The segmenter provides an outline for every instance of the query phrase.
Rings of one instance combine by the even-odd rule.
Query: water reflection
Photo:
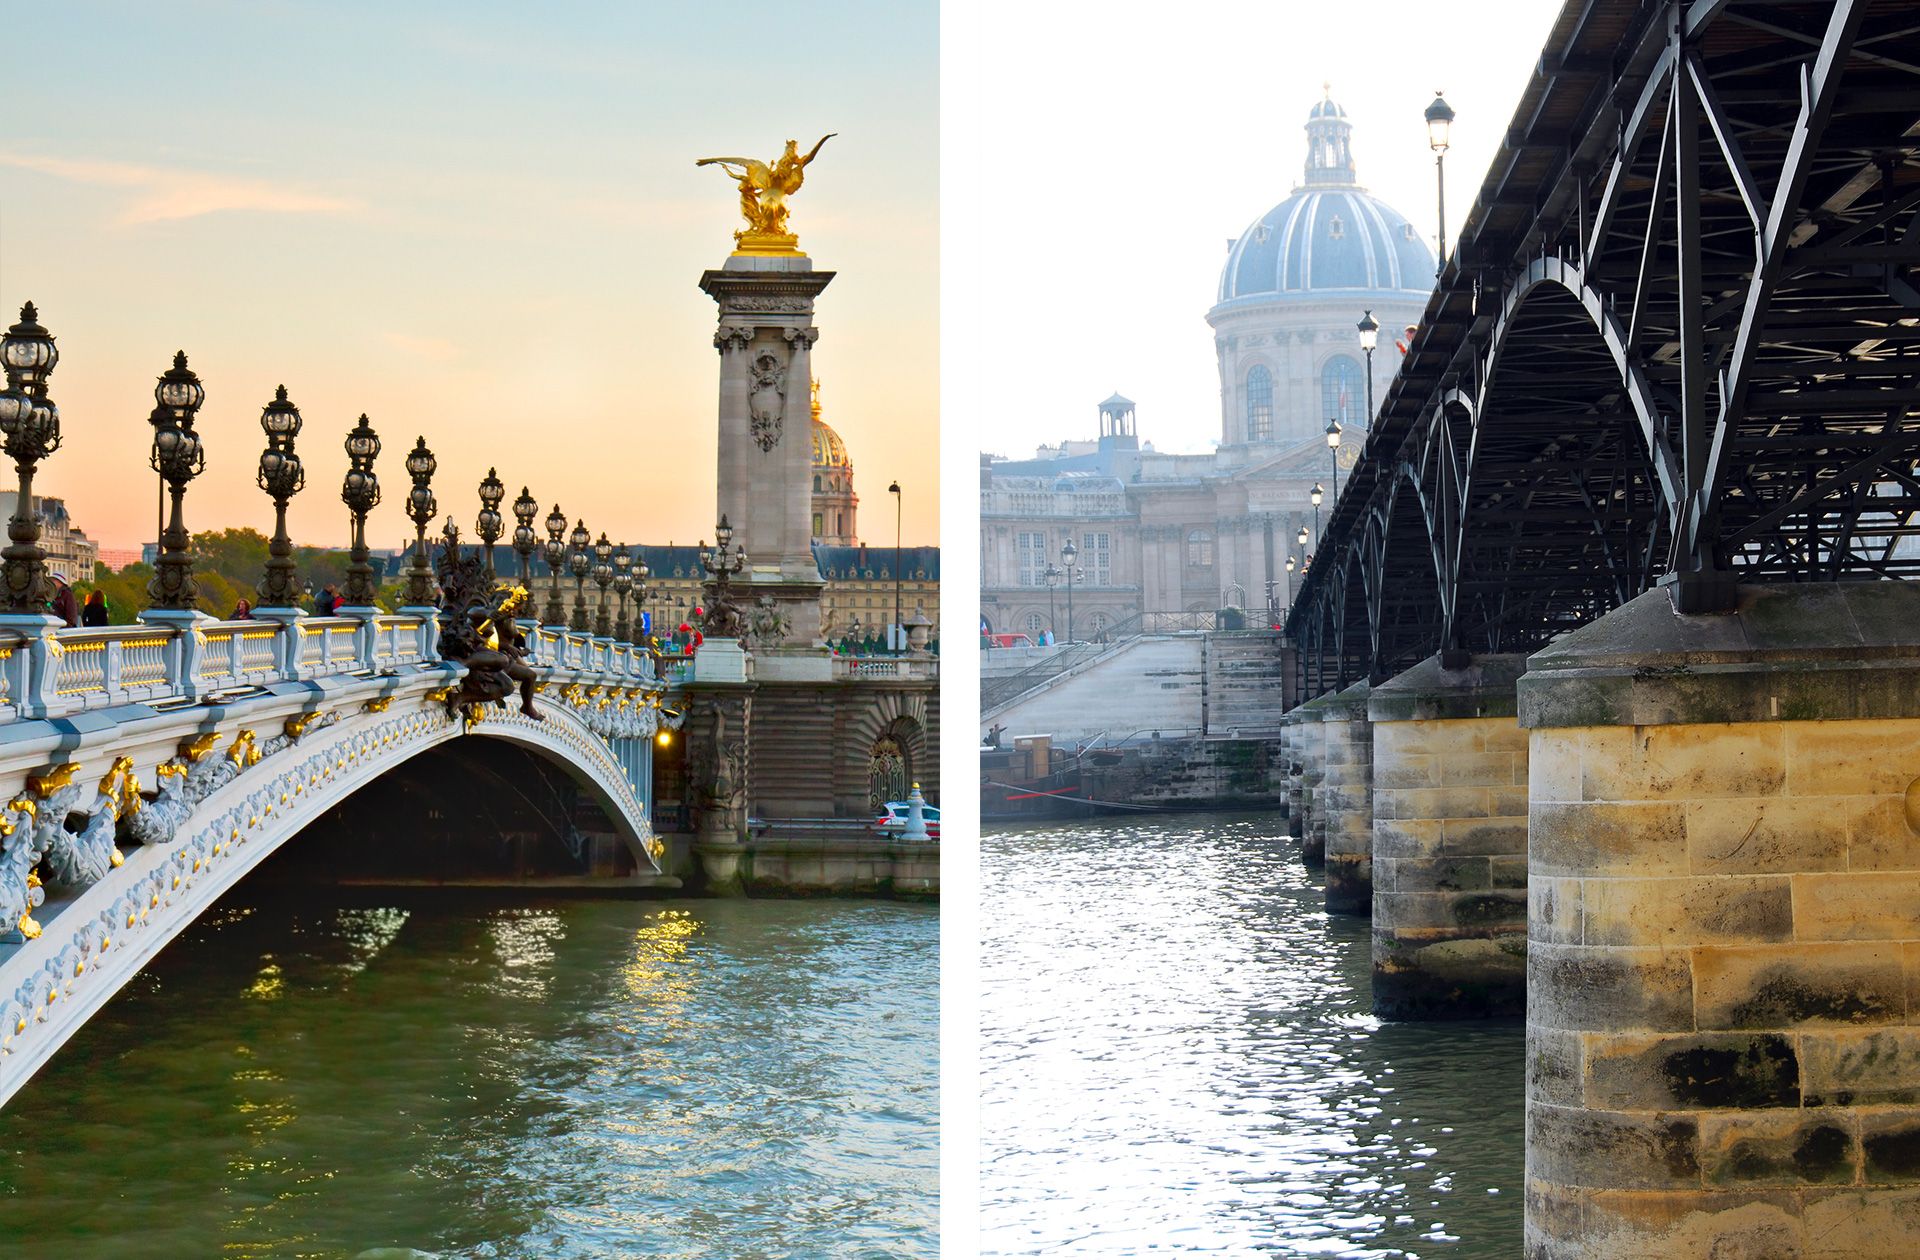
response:
[[[383,1247],[442,1257],[931,1257],[937,1254],[937,912],[925,907],[869,903],[562,902],[528,907],[436,895],[406,906],[313,906],[312,899],[224,910],[168,949],[0,1114],[0,1194],[13,1240],[35,1257],[356,1255]]]
[[[1328,917],[1275,817],[1188,815],[1145,822],[1075,824],[986,837],[983,879],[983,1245],[987,1255],[1259,1254],[1342,1257],[1508,1257],[1519,1253],[1522,1157],[1522,1030],[1518,1024],[1384,1025],[1369,1015],[1367,923]]]

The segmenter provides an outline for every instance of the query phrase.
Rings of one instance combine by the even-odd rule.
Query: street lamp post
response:
[[[1357,326],[1361,345],[1366,359],[1367,409],[1367,427],[1371,428],[1375,421],[1372,363],[1372,357],[1377,344],[1379,324],[1372,316],[1370,309],[1366,309]]]
[[[437,468],[437,461],[422,437],[418,435],[415,448],[406,456],[405,467],[411,481],[405,512],[416,526],[416,541],[413,559],[408,571],[408,582],[405,600],[409,607],[431,607],[438,603],[438,593],[425,539],[426,528],[437,515],[437,501],[429,483]]]
[[[275,510],[275,526],[260,592],[260,603],[265,609],[295,610],[301,594],[292,557],[292,544],[285,525],[288,500],[304,486],[304,470],[293,445],[303,423],[296,406],[290,401],[284,384],[277,388],[275,397],[263,410],[260,422],[268,444],[260,456],[256,483],[272,500]]]
[[[175,354],[172,368],[160,376],[155,390],[156,406],[149,419],[155,430],[150,462],[170,491],[170,516],[160,539],[161,551],[155,563],[155,575],[148,587],[151,609],[169,612],[194,611],[198,591],[192,577],[193,562],[189,551],[190,537],[182,519],[185,486],[204,469],[204,449],[192,425],[206,394],[198,378],[188,367],[184,351]]]
[[[1061,556],[1066,578],[1068,610],[1068,643],[1075,642],[1073,604],[1074,573],[1077,562],[1078,550],[1070,536],[1062,548]]]
[[[608,593],[615,572],[612,560],[614,548],[604,531],[592,546],[593,558],[591,576],[599,589],[595,612],[593,634],[600,638],[611,638],[613,631],[610,604]]]
[[[1333,469],[1333,496],[1337,503],[1339,496],[1338,471],[1338,458],[1337,454],[1342,438],[1342,428],[1337,419],[1330,419],[1325,435],[1330,454],[1330,459]]]
[[[733,548],[731,542],[734,530],[724,513],[715,529],[716,545],[712,551],[701,549],[700,560],[702,567],[713,579],[707,584],[708,598],[704,624],[707,633],[720,638],[742,638],[738,612],[733,604],[730,591],[730,580],[745,569],[747,559],[743,548]]]
[[[1301,549],[1301,553],[1303,561],[1307,554],[1307,548],[1309,535],[1307,527],[1303,524],[1300,528],[1297,535],[1297,541]],[[1317,523],[1315,537],[1317,537]]]
[[[1055,587],[1062,574],[1062,570],[1050,562],[1042,575],[1049,594],[1049,610],[1048,629],[1049,635],[1057,639],[1057,623],[1055,597]]]
[[[614,572],[612,580],[613,588],[618,598],[618,617],[614,630],[614,637],[621,642],[632,642],[632,628],[628,612],[628,601],[633,585],[632,566],[634,557],[623,541],[617,547],[612,558]]]
[[[537,501],[531,496],[527,487],[523,486],[522,492],[511,507],[517,523],[512,535],[512,547],[517,556],[520,586],[530,593],[532,584],[531,571],[531,561],[538,544],[534,524],[538,511]]]
[[[1428,129],[1430,147],[1436,154],[1436,170],[1438,201],[1437,275],[1444,271],[1447,239],[1445,231],[1444,202],[1444,157],[1450,143],[1450,125],[1456,115],[1437,90],[1434,101],[1426,108],[1424,115]]]
[[[890,483],[888,492],[895,497],[896,505],[896,544],[894,554],[894,578],[895,592],[893,628],[889,635],[898,634],[901,638],[901,650],[905,648],[901,598],[901,525],[903,506],[903,493],[897,480]]]
[[[352,525],[349,563],[342,598],[342,607],[369,609],[376,607],[376,596],[366,537],[366,517],[380,501],[381,495],[374,462],[382,446],[364,412],[344,443],[351,465],[343,480],[342,500],[349,507]]]
[[[0,363],[4,364],[7,386],[0,396],[0,433],[4,433],[4,451],[15,460],[18,483],[16,509],[8,524],[9,545],[3,551],[5,591],[0,597],[0,610],[10,615],[45,615],[47,604],[46,553],[38,544],[42,527],[31,497],[35,466],[56,451],[61,443],[58,409],[46,396],[46,379],[59,359],[53,337],[38,323],[36,309],[30,301],[22,306],[20,320],[0,341]]]
[[[504,497],[505,486],[497,479],[496,469],[490,468],[486,478],[480,483],[478,493],[483,506],[476,519],[476,533],[483,544],[487,577],[491,583],[496,577],[494,561],[494,547],[504,531],[504,520],[498,509]]]
[[[543,557],[549,567],[549,589],[544,615],[546,625],[557,627],[567,624],[561,589],[561,577],[567,565],[568,556],[566,534],[568,520],[556,503],[544,522],[548,537],[542,545]]]
[[[649,637],[646,613],[646,601],[650,593],[646,584],[651,571],[642,556],[635,556],[633,564],[633,585],[634,613],[632,629],[634,642],[644,645]]]
[[[1320,532],[1320,508],[1324,495],[1324,490],[1322,485],[1316,481],[1310,491],[1310,501],[1315,513],[1314,522],[1314,536],[1318,537]]]
[[[592,567],[592,557],[590,553],[591,536],[583,521],[576,521],[568,539],[570,546],[568,565],[576,583],[576,594],[570,628],[577,633],[586,634],[591,632],[591,619],[586,607],[584,591],[586,579]]]

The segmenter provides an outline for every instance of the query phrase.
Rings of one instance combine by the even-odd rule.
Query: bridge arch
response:
[[[653,732],[656,717],[644,687],[591,695],[577,688],[543,698],[539,721],[495,708],[449,711],[443,671],[405,678],[361,678],[245,705],[188,710],[193,726],[139,718],[119,724],[120,737],[95,749],[73,749],[57,774],[29,776],[28,790],[0,811],[0,829],[59,828],[68,839],[46,857],[47,870],[74,887],[36,912],[39,934],[14,947],[0,976],[0,1104],[7,1098],[152,957],[256,867],[318,819],[420,754],[467,739],[506,741],[561,767],[598,801],[642,871],[657,875],[662,845],[651,832],[646,804],[626,769]],[[150,799],[139,788],[143,771],[160,787]]]

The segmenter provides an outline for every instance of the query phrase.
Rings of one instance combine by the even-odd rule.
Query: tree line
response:
[[[268,538],[253,528],[232,528],[193,534],[191,546],[199,610],[224,620],[232,614],[241,598],[257,606],[256,585],[263,579],[269,544]],[[138,561],[115,572],[103,563],[96,563],[92,580],[73,583],[77,599],[83,603],[92,590],[99,589],[107,601],[110,625],[132,624],[148,605],[147,587],[154,574],[153,566]],[[311,611],[312,597],[329,584],[344,585],[348,559],[345,551],[295,545],[292,557],[307,594],[301,605]],[[380,586],[378,604],[387,611],[396,611],[404,598],[404,582],[390,582]],[[377,571],[382,558],[373,558]]]

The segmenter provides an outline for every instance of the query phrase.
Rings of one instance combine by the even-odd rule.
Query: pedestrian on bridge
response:
[[[55,588],[55,592],[50,602],[50,612],[61,620],[67,628],[76,628],[81,624],[77,599],[70,585],[64,577],[56,574],[52,579]]]
[[[236,604],[229,617],[230,621],[248,620],[252,619],[252,612],[250,603],[245,597],[237,598]]]
[[[109,609],[102,590],[95,588],[88,595],[81,609],[81,624],[90,628],[109,626]]]
[[[340,596],[336,584],[328,583],[323,588],[320,594],[315,598],[315,612],[317,616],[324,617],[333,616],[338,606]]]

